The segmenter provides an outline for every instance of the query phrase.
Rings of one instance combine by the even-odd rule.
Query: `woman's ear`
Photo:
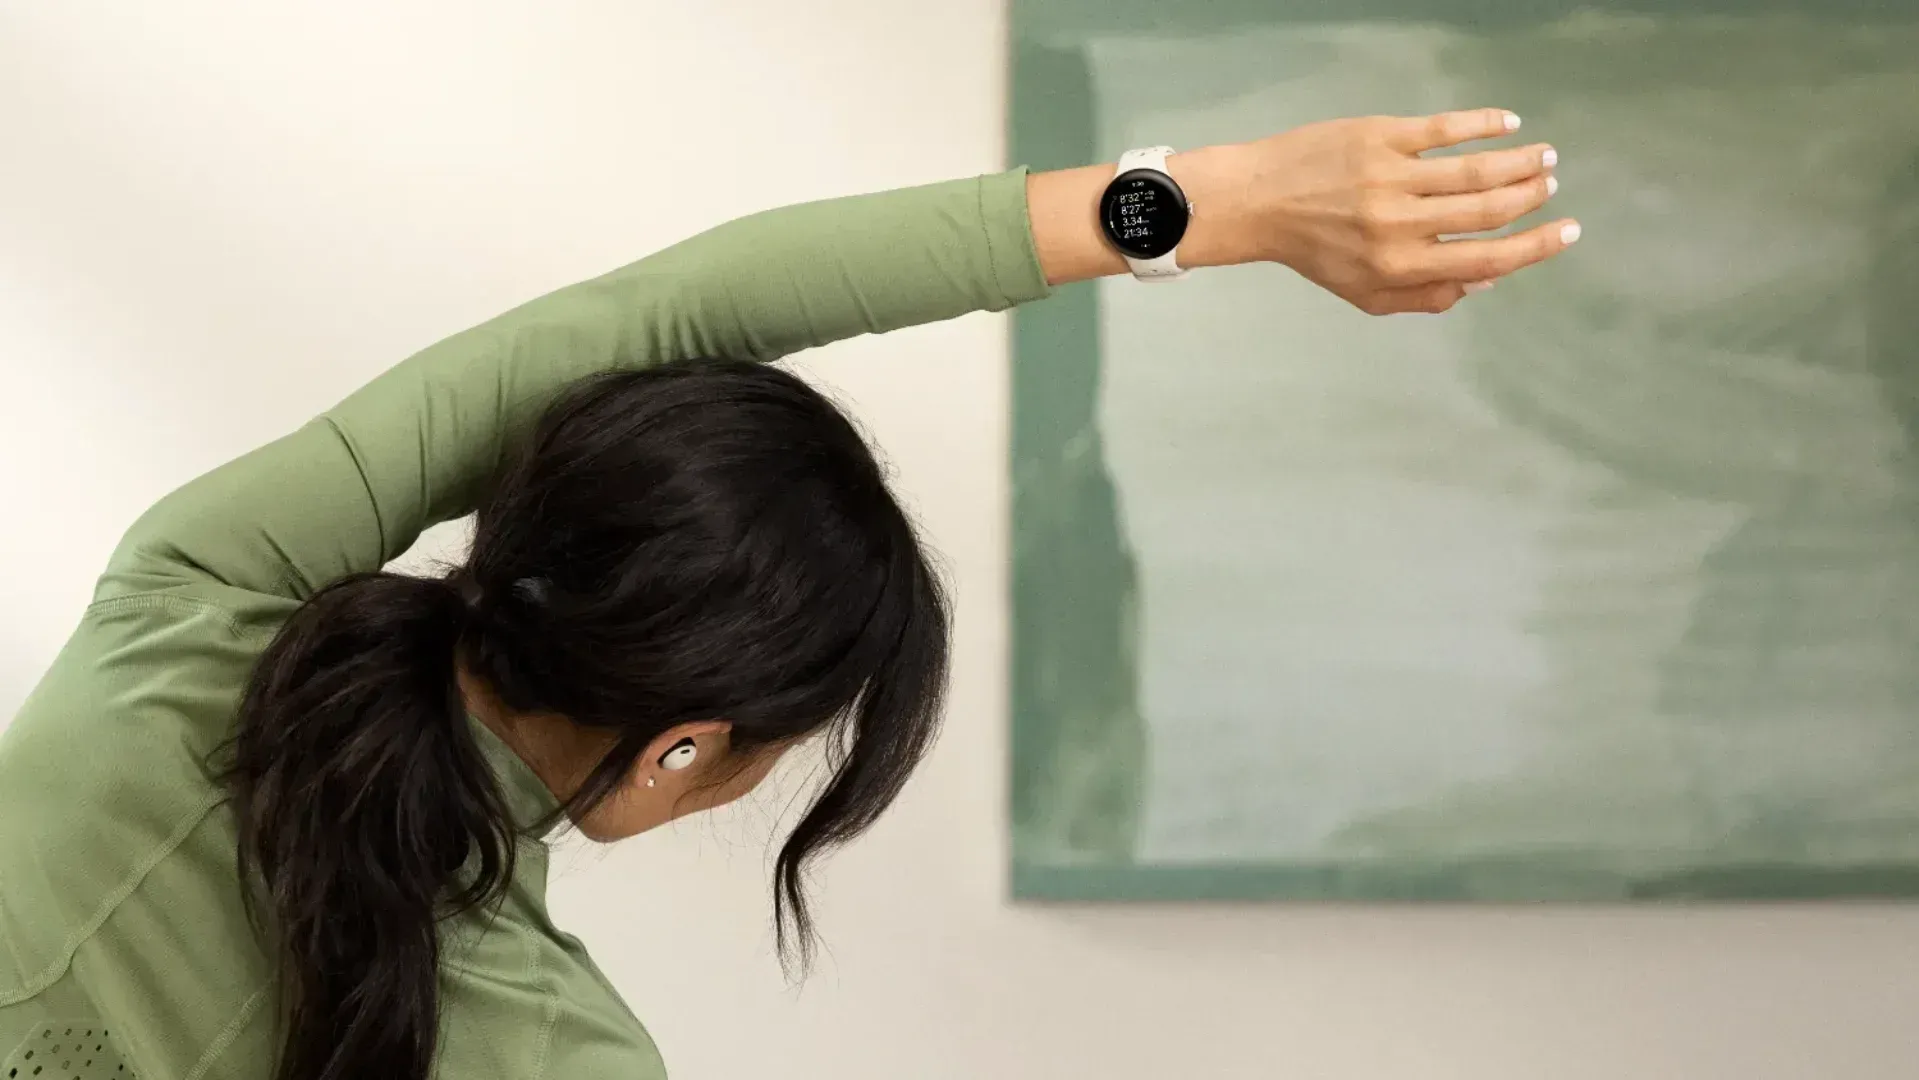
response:
[[[669,788],[667,794],[676,796],[697,785],[702,777],[711,775],[712,766],[727,756],[731,724],[724,721],[705,721],[678,725],[662,733],[649,743],[636,765],[634,779],[642,786],[650,789]]]
[[[731,744],[732,725],[724,720],[682,724],[661,733],[648,744],[615,796],[576,822],[584,836],[603,843],[632,836],[691,814],[725,805],[751,791],[768,774],[786,749],[783,745],[757,748],[747,759],[736,755]]]

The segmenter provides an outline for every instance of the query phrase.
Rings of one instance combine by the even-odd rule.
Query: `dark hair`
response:
[[[867,828],[897,795],[937,730],[948,657],[946,605],[937,579],[871,453],[847,418],[798,378],[766,365],[705,360],[590,378],[553,405],[497,481],[479,513],[470,560],[444,580],[364,573],[325,586],[293,614],[260,660],[242,703],[228,781],[235,795],[243,873],[265,885],[255,909],[278,948],[285,1033],[277,1080],[426,1080],[438,1029],[438,921],[498,897],[511,875],[518,831],[464,713],[456,662],[514,711],[556,715],[611,736],[611,749],[561,809],[579,818],[619,788],[653,738],[679,723],[725,718],[741,752],[825,731],[830,773],[776,858],[774,897],[781,952],[805,966],[815,941],[802,879],[810,860]]]

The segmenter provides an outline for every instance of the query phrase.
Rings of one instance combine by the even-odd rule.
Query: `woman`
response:
[[[779,210],[732,223],[606,276],[547,296],[408,360],[311,424],[188,485],[147,512],[121,542],[75,635],[0,742],[0,1069],[8,1080],[90,1076],[315,1080],[662,1076],[650,1039],[584,953],[545,913],[546,834],[564,821],[596,840],[616,840],[741,796],[799,741],[829,738],[830,775],[778,855],[775,901],[782,942],[803,958],[811,937],[801,873],[816,855],[861,833],[896,795],[934,735],[947,663],[946,605],[912,528],[854,428],[810,388],[759,362],[836,339],[1040,299],[1051,286],[1123,270],[1094,215],[1111,166],[1028,176],[1025,171]],[[1426,118],[1345,120],[1173,157],[1167,167],[1199,210],[1178,252],[1184,266],[1280,261],[1369,312],[1445,311],[1472,288],[1554,254],[1577,236],[1569,221],[1488,240],[1437,238],[1498,228],[1541,206],[1554,187],[1543,145],[1424,160],[1422,151],[1507,133],[1517,120],[1487,110]],[[427,526],[478,510],[472,556],[441,580],[381,573]]]

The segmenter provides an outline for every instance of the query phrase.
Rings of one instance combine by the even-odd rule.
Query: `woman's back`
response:
[[[238,887],[236,822],[210,762],[232,733],[233,715],[255,660],[296,602],[213,583],[144,582],[135,573],[109,573],[75,634],[0,741],[0,1062],[0,1076],[20,1080],[269,1077],[278,1048],[271,962]],[[445,926],[438,1069],[443,1076],[664,1075],[651,1041],[574,941],[556,929],[545,915],[546,848],[527,839],[512,884],[496,907],[461,915]],[[483,728],[474,727],[516,812],[531,821],[550,810],[552,798],[534,775]]]

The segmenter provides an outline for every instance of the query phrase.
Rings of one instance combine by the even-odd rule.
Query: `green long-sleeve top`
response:
[[[76,632],[0,739],[0,1080],[268,1078],[275,1057],[277,1012],[271,954],[249,922],[236,866],[236,827],[215,772],[248,672],[278,626],[315,589],[344,574],[377,569],[408,548],[426,527],[470,513],[506,449],[565,384],[592,373],[702,355],[770,359],[833,340],[1010,306],[1047,293],[1028,225],[1023,169],[994,176],[774,210],[725,225],[602,277],[563,289],[422,351],[296,432],[197,479],[158,503],[132,527],[108,565]],[[445,925],[438,1076],[466,1080],[644,1080],[665,1074],[651,1040],[580,946],[547,917],[545,844],[531,837],[501,906]],[[553,805],[551,793],[507,748],[474,725],[517,812],[532,817]]]

